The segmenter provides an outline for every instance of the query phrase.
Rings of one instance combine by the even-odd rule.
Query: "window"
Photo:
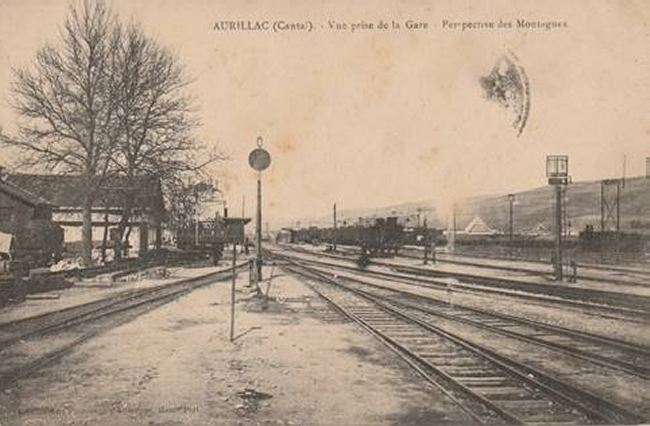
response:
[[[33,218],[35,219],[50,220],[52,219],[52,214],[51,209],[47,206],[37,206],[36,208],[35,206],[33,213]]]
[[[12,220],[13,212],[13,207],[4,206],[0,206],[0,222],[7,222]]]

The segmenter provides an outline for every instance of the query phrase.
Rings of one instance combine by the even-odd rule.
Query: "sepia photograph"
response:
[[[353,0],[0,0],[0,426],[126,425],[285,426],[650,425],[650,2],[643,0]]]

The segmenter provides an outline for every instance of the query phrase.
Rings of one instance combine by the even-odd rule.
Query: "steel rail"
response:
[[[54,350],[48,352],[27,363],[14,368],[7,372],[0,374],[0,389],[5,389],[35,371],[50,364],[68,354],[76,347],[98,335],[103,331],[100,329],[96,329],[84,333],[70,342]],[[117,313],[141,307],[146,308],[140,313],[144,313],[173,300],[180,294],[184,294],[188,291],[179,291],[175,293],[165,295],[164,297],[148,300],[124,309],[117,310],[113,313]]]
[[[337,276],[338,279],[390,292],[425,303],[427,305],[416,304],[388,298],[384,296],[366,292],[370,296],[381,297],[392,303],[450,320],[457,321],[531,343],[562,351],[568,354],[603,366],[632,374],[644,378],[650,378],[650,367],[646,365],[639,365],[638,362],[645,363],[650,359],[650,348],[619,340],[571,329],[542,323],[527,319],[471,307],[455,305],[451,308],[448,302],[431,296],[426,296],[369,282],[361,279],[348,276]],[[560,343],[543,339],[556,336],[572,338],[570,342]],[[601,350],[612,352],[612,349],[618,351],[618,357],[609,357],[600,355]],[[511,331],[507,327],[526,327],[524,331]],[[442,308],[444,311],[432,309],[432,303]],[[468,313],[474,317],[463,317]],[[545,331],[543,335],[538,335],[539,331]],[[453,311],[445,314],[444,309]],[[498,320],[498,325],[492,321]],[[629,361],[620,357],[632,359]]]
[[[604,263],[600,264],[578,262],[577,264],[578,268],[583,268],[587,269],[600,270],[611,272],[620,272],[646,276],[650,276],[650,270],[646,267],[623,266]],[[511,258],[503,256],[497,256],[480,254],[462,253],[453,253],[453,256],[484,259],[493,260],[512,260],[540,264],[549,265],[551,261],[547,260],[529,259],[521,257],[517,257]],[[443,253],[444,257],[448,253]],[[410,248],[406,247],[407,251]]]
[[[593,303],[601,303],[608,306],[624,307],[646,312],[650,316],[650,297],[646,296],[629,294],[612,291],[573,287],[551,283],[540,283],[500,277],[488,277],[471,273],[432,270],[408,265],[404,265],[374,260],[370,264],[391,268],[406,273],[418,275],[442,278],[447,277],[462,280],[466,282],[508,289],[515,289],[522,291],[561,295],[574,299],[588,300]],[[340,260],[353,261],[349,256],[341,256],[330,253],[314,252],[299,247],[298,251],[322,257],[328,257]]]
[[[437,256],[436,262],[460,265],[486,269],[506,271],[507,272],[515,272],[538,276],[547,277],[552,275],[552,270],[545,271],[521,267],[480,263],[474,262],[467,260],[462,260],[450,259]],[[578,280],[583,280],[642,287],[650,287],[650,283],[645,281],[641,281],[591,275],[580,274],[576,275]],[[422,259],[422,255],[418,256],[410,253],[401,253],[397,256],[409,259]],[[624,273],[650,276],[650,271],[629,272]],[[615,270],[610,270],[600,269],[609,272],[618,272]],[[506,261],[509,259],[492,259]],[[583,266],[585,269],[589,267]],[[580,270],[580,265],[577,266]],[[354,251],[349,252],[354,253]]]
[[[533,301],[540,304],[551,304],[569,306],[577,308],[595,310],[621,315],[631,320],[639,322],[639,317],[650,318],[650,310],[645,310],[572,299],[567,299],[560,296],[534,292],[529,289],[513,289],[493,287],[488,284],[474,284],[466,282],[459,282],[453,286],[455,290],[470,293],[482,293],[503,295]],[[389,264],[374,262],[376,266],[394,269],[401,273],[363,269],[350,265],[339,264],[313,259],[301,259],[312,263],[354,271],[359,271],[378,276],[416,281],[422,285],[446,289],[449,283],[412,271],[404,270]],[[309,252],[312,257],[328,257],[324,254]],[[349,261],[351,259],[339,259]],[[494,278],[495,282],[500,281]]]
[[[426,380],[444,393],[472,418],[481,424],[492,424],[492,420],[502,417],[502,422],[506,424],[524,424],[521,420],[511,415],[492,403],[456,381],[447,374],[433,366],[422,357],[411,351],[386,334],[380,331],[346,308],[311,285],[311,289],[328,302],[337,310],[377,338],[413,368]],[[309,274],[284,265],[284,268],[297,275],[323,280],[322,276]],[[484,407],[470,409],[470,404],[467,400],[468,397],[482,403]],[[491,422],[487,423],[488,418]]]
[[[435,315],[460,321],[518,339],[564,351],[569,354],[611,368],[624,371],[645,378],[650,377],[650,368],[646,365],[637,365],[638,360],[646,364],[650,356],[650,347],[587,332],[553,325],[483,309],[462,305],[453,305],[454,315],[432,310],[429,305],[433,302],[450,310],[448,301],[442,300],[430,295],[427,296],[374,283],[348,276],[338,277],[364,285],[388,291],[426,302],[427,307],[417,306],[411,306]],[[552,338],[554,333],[583,341],[581,342],[569,341],[572,346],[542,339],[542,336],[535,336],[535,332],[528,334],[513,331],[505,328],[513,324],[517,326],[532,328],[551,335],[543,337]],[[388,274],[381,273],[377,275],[388,281],[427,288],[407,277],[395,276]],[[602,350],[604,345],[607,351],[620,351],[617,357],[608,357],[598,354],[596,350]],[[373,271],[363,270],[353,270],[349,272],[358,275],[372,275]],[[466,312],[483,316],[479,318],[466,318],[462,317]],[[584,347],[585,342],[589,345],[597,345],[597,348],[591,347],[588,352]],[[495,319],[502,324],[496,325],[486,323]],[[311,260],[301,259],[301,262],[311,263]],[[620,357],[633,359],[628,362]],[[583,349],[574,347],[583,344]],[[337,267],[338,264],[326,267]]]
[[[491,265],[483,263],[478,263],[467,260],[458,260],[445,258],[451,256],[498,261],[518,261],[550,266],[550,262],[530,259],[475,255],[471,254],[455,253],[453,255],[448,253],[436,253],[436,261],[446,263],[473,266],[490,269],[527,273],[535,275],[551,275],[552,271],[543,271],[535,269],[503,265]],[[650,277],[650,269],[633,268],[621,266],[577,263],[578,270],[583,269],[599,271],[624,273],[634,275]],[[610,282],[630,285],[643,286],[650,286],[647,282],[641,281],[618,279],[578,274],[578,278],[581,279],[603,282]],[[418,249],[413,246],[403,246],[401,252],[396,256],[405,258],[418,259],[423,259],[423,253],[418,253]],[[337,251],[344,253],[359,254],[361,250],[352,246],[341,246]]]
[[[86,312],[79,318],[69,318],[61,321],[56,328],[50,324],[46,325],[41,332],[34,330],[30,331],[29,335],[17,341],[22,341],[39,336],[45,335],[56,330],[70,329],[82,324],[88,325],[105,318],[111,318],[120,313],[131,311],[145,307],[146,311],[172,301],[183,295],[188,293],[195,289],[229,277],[232,272],[232,267],[224,270],[209,273],[153,288],[148,291],[126,299],[117,300],[109,306],[103,306],[90,313]],[[0,374],[0,389],[4,389],[34,371],[59,359],[76,347],[92,338],[101,332],[101,328],[82,333],[80,337],[75,338],[70,342],[54,350],[39,356],[34,360],[14,368],[7,372]],[[236,270],[248,265],[247,262],[236,265]],[[14,339],[11,339],[11,344],[15,343]]]
[[[91,320],[97,315],[101,315],[103,310],[109,313],[111,308],[130,301],[135,300],[166,289],[189,284],[218,276],[231,270],[229,269],[213,272],[144,289],[127,290],[104,298],[77,305],[70,306],[59,310],[53,311],[0,324],[0,332],[10,334],[13,328],[20,330],[17,334],[0,340],[0,349],[3,349],[26,339],[47,334],[64,328],[69,325],[74,325],[82,321]],[[31,323],[36,324],[26,331],[21,330]],[[247,263],[240,263],[237,268],[243,267]]]
[[[296,262],[296,266],[310,272],[322,281],[333,285],[340,290],[349,292],[373,303],[382,310],[409,321],[443,337],[499,366],[510,374],[515,376],[530,386],[549,394],[578,409],[591,420],[601,423],[636,423],[646,421],[643,417],[626,409],[592,394],[556,379],[548,376],[542,372],[490,351],[421,320],[404,311],[399,310],[375,298],[363,294],[343,285],[338,281],[309,267]],[[407,348],[401,347],[404,351],[408,352]],[[470,390],[468,394],[475,393]]]

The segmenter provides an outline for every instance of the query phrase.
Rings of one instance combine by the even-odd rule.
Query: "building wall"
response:
[[[64,243],[82,242],[82,228],[78,226],[67,226],[63,226],[64,232]],[[133,227],[129,237],[130,252],[138,252],[140,245],[140,227],[136,225]],[[96,242],[101,242],[104,235],[104,226],[92,226],[92,239]],[[155,236],[149,229],[149,236],[150,248],[151,246],[151,242]]]
[[[5,223],[9,222],[16,223],[24,223],[33,218],[33,207],[26,204],[22,203],[14,198],[7,195],[7,194],[0,192],[0,222]]]
[[[61,225],[64,230],[64,243],[73,243],[82,241],[82,228],[81,223],[83,218],[81,212],[67,211],[55,211],[53,214],[53,221]],[[140,251],[141,229],[139,224],[141,221],[147,223],[147,218],[143,218],[135,215],[132,221],[136,223],[131,225],[132,229],[129,235],[129,255],[134,256]],[[103,223],[105,219],[105,214],[100,212],[94,212],[92,215],[92,220],[94,224],[92,228],[92,240],[96,242],[102,242],[104,235],[104,226],[96,223]],[[155,228],[151,225],[145,226],[147,239],[149,248],[153,248],[155,240]],[[109,226],[109,232],[108,237],[110,240],[110,229],[116,227],[121,215],[110,214],[108,218]],[[70,222],[77,222],[71,225]]]

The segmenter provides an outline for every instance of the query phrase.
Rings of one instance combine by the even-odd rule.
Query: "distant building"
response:
[[[479,216],[475,216],[473,220],[466,226],[463,232],[464,234],[473,235],[493,235],[497,233],[497,231],[489,227]]]
[[[551,229],[549,226],[542,222],[540,222],[532,229],[529,235],[542,237],[549,236],[552,234]]]
[[[137,251],[146,251],[153,242],[159,243],[161,238],[161,226],[164,215],[164,204],[160,180],[151,177],[141,176],[136,177],[130,186],[125,176],[110,177],[102,184],[92,209],[92,238],[95,244],[102,241],[105,228],[115,228],[118,224],[129,192],[134,194],[131,217],[127,224],[131,231],[129,235],[129,245]],[[27,193],[32,194],[30,203],[51,207],[52,220],[64,228],[64,243],[73,243],[82,241],[83,183],[80,175],[11,174],[6,177],[7,184],[20,188]]]

